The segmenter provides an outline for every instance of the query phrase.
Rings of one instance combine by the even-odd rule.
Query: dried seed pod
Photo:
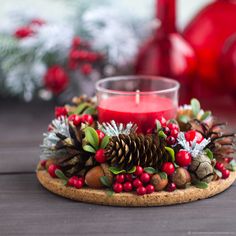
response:
[[[177,168],[175,172],[172,176],[172,180],[174,184],[175,183],[178,188],[185,188],[187,184],[191,182],[191,178],[190,173],[184,168],[181,167]]]
[[[164,178],[159,175],[160,174],[156,174],[154,175],[153,175],[151,179],[151,183],[152,183],[156,191],[160,191],[164,189],[168,184],[168,178]]]

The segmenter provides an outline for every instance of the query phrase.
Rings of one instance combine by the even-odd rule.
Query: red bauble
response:
[[[105,150],[103,149],[99,149],[98,151],[97,149],[95,156],[95,160],[100,163],[104,163],[106,161]]]
[[[136,188],[140,187],[141,185],[142,187],[142,183],[137,177],[133,182],[133,186]]]
[[[115,178],[116,182],[119,183],[123,183],[125,181],[125,177],[124,174],[118,174]]]
[[[187,131],[185,134],[185,137],[186,141],[191,142],[196,138],[196,141],[198,144],[201,143],[204,138],[203,138],[202,134],[194,130],[189,130],[191,131]]]
[[[198,79],[196,85],[199,85],[199,95],[205,96],[209,96],[213,91],[218,97],[220,92],[226,92],[225,81],[229,79],[226,74],[220,74],[219,72],[220,68],[219,64],[220,56],[221,51],[226,39],[231,35],[236,32],[236,24],[231,23],[236,21],[236,2],[231,0],[218,0],[214,1],[200,11],[187,26],[184,32],[184,36],[194,49],[196,53],[198,61]],[[203,95],[202,92],[205,88],[208,88]]]
[[[119,193],[123,191],[123,187],[122,184],[118,183],[116,183],[113,185],[113,189],[115,193]]]
[[[145,195],[146,193],[146,188],[142,186],[138,187],[136,191],[138,195]]]
[[[129,192],[132,191],[133,187],[131,182],[126,182],[123,184],[123,188],[125,192]]]
[[[171,162],[165,162],[162,167],[162,171],[166,173],[168,175],[170,175],[174,173],[175,169],[174,164]]]
[[[180,150],[176,155],[176,162],[179,166],[184,167],[186,167],[190,165],[192,160],[192,158],[189,152],[188,152],[184,150]]]
[[[57,177],[55,173],[56,170],[61,168],[60,167],[60,166],[54,164],[50,164],[52,165],[49,165],[48,170],[49,175],[54,178],[58,178]]]
[[[151,184],[150,184],[146,186],[146,193],[149,194],[153,193],[155,190],[154,186]]]
[[[147,173],[142,173],[140,177],[140,181],[143,183],[148,183],[150,180],[150,175]]]
[[[54,65],[48,69],[44,77],[44,83],[46,88],[51,91],[55,94],[59,94],[66,89],[67,86],[69,81],[69,78],[65,71],[62,67],[58,65]]]
[[[66,108],[64,107],[56,107],[55,110],[55,117],[57,118],[61,116],[67,116],[68,113]]]
[[[136,169],[134,173],[136,176],[140,176],[143,172],[143,168],[140,166],[136,166]]]
[[[224,179],[227,179],[230,175],[230,171],[226,169],[225,169],[221,171],[222,175],[223,180]]]
[[[161,21],[161,24],[151,38],[142,46],[137,58],[135,69],[137,74],[152,75],[158,75],[173,78],[177,80],[181,83],[181,88],[182,90],[180,94],[182,102],[187,103],[191,97],[191,86],[195,77],[196,69],[197,64],[194,51],[187,41],[176,31],[175,0],[156,0],[157,9],[156,12],[156,18]]]
[[[24,27],[19,28],[15,31],[14,36],[15,34],[15,37],[20,39],[28,37],[33,35],[34,31],[28,26],[24,26]]]

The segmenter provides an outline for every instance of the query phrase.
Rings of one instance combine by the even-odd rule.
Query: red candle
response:
[[[136,123],[138,126],[138,132],[146,133],[150,129],[155,127],[155,120],[163,117],[167,119],[175,118],[176,114],[177,106],[170,98],[166,98],[155,95],[140,95],[137,93],[136,95],[132,95],[126,96],[122,95],[118,96],[112,96],[105,99],[101,100],[98,106],[98,110],[99,122],[109,122],[114,119],[118,123],[122,123],[126,124],[130,122]]]

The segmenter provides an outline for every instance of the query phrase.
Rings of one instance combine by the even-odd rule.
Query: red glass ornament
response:
[[[227,90],[226,86],[222,86],[222,82],[221,77],[219,71],[219,65],[220,53],[222,49],[224,43],[226,39],[236,31],[236,24],[232,23],[236,21],[236,1],[228,0],[218,0],[210,4],[200,11],[187,26],[184,32],[184,36],[194,49],[198,60],[198,81],[196,85],[198,85],[198,96],[205,97],[213,94],[211,92],[219,94],[219,92],[225,93]],[[224,81],[228,79],[225,75],[222,79],[225,80]]]
[[[164,76],[173,78],[177,80],[181,83],[181,90],[180,103],[188,102],[191,96],[191,85],[195,76],[196,66],[196,61],[195,54],[192,48],[176,30],[176,11],[175,0],[156,0],[156,18],[160,20],[161,24],[160,26],[153,35],[142,47],[138,55],[135,70],[137,74],[156,75]]]

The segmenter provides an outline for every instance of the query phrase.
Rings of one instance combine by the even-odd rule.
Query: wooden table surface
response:
[[[234,184],[230,189],[219,195],[209,199],[187,204],[164,207],[138,208],[128,208],[100,206],[76,202],[64,199],[49,192],[42,187],[38,182],[35,175],[35,169],[39,156],[39,145],[42,140],[42,135],[53,115],[53,105],[48,103],[29,104],[6,102],[0,101],[0,235],[78,235],[159,235],[163,236],[172,235],[236,235],[236,185]],[[216,107],[216,113],[221,114],[222,118],[230,120],[234,131],[236,126],[235,121],[235,110],[228,108],[222,113]]]

